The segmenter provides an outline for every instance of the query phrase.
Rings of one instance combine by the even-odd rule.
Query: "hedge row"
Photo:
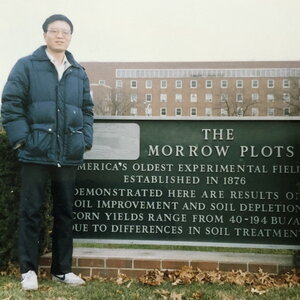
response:
[[[7,137],[2,130],[0,133],[0,246],[0,270],[4,270],[10,263],[14,264],[17,263],[18,257],[18,230],[19,208],[20,180],[20,165],[17,159],[16,153],[11,148],[8,143]],[[47,252],[51,245],[51,240],[49,234],[51,231],[52,223],[50,194],[48,191],[42,214],[42,222],[40,226],[40,254]]]

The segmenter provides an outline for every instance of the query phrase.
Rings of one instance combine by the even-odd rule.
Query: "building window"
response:
[[[243,102],[243,94],[236,94],[236,102]]]
[[[270,101],[274,101],[274,94],[267,94],[267,100]]]
[[[160,94],[160,102],[167,102],[167,94]]]
[[[190,102],[197,102],[197,94],[193,93],[190,95]]]
[[[270,116],[275,116],[275,109],[273,108],[268,108],[267,115]]]
[[[212,94],[205,94],[205,101],[208,102],[212,102]]]
[[[130,111],[130,115],[132,116],[136,116],[137,114],[137,108],[131,107]]]
[[[167,88],[167,80],[161,80],[160,83],[160,87],[164,89]]]
[[[99,80],[99,85],[103,86],[106,85],[106,81],[104,80]]]
[[[190,80],[190,88],[197,88],[197,80]]]
[[[178,103],[182,102],[182,94],[176,94],[175,97],[175,101]]]
[[[148,102],[152,102],[152,94],[145,94],[145,101]]]
[[[254,93],[251,95],[252,101],[258,101],[259,99],[259,94],[258,93]]]
[[[228,100],[228,94],[221,94],[221,102],[227,102]]]
[[[242,116],[244,115],[244,112],[242,107],[237,107],[237,116],[241,117]]]
[[[254,116],[259,116],[259,109],[255,107],[252,107],[251,112],[253,117]]]
[[[243,88],[243,80],[236,80],[236,88]]]
[[[212,80],[206,80],[206,88],[212,88]]]
[[[152,116],[152,109],[149,103],[145,109],[145,116]]]
[[[130,99],[131,97],[131,102],[137,102],[137,94],[131,94]]]
[[[228,81],[226,80],[221,80],[221,88],[228,88]]]
[[[283,88],[290,88],[290,80],[286,79],[284,80],[283,81]]]
[[[259,86],[259,81],[257,80],[252,80],[252,88],[258,88]]]
[[[190,109],[190,116],[197,116],[197,108],[193,107],[191,108]]]
[[[225,108],[221,108],[221,114],[220,112],[221,116],[225,116],[223,117],[228,116],[228,109]]]
[[[182,88],[183,87],[182,80],[176,80],[175,84],[176,88]]]
[[[290,114],[290,109],[291,108],[287,107],[283,109],[283,115],[285,116],[289,116]]]
[[[182,116],[182,108],[175,108],[175,116]]]
[[[116,88],[122,88],[123,87],[123,83],[122,80],[116,80]]]
[[[205,108],[205,116],[212,116],[212,108],[208,107],[210,108]]]
[[[288,102],[290,101],[290,94],[288,93],[284,93],[283,96],[283,101]]]
[[[167,116],[167,108],[163,107],[161,108],[160,109],[160,116]]]
[[[275,84],[274,80],[268,80],[267,83],[267,87],[270,88],[274,88],[275,86]]]
[[[151,89],[152,87],[152,80],[146,80],[145,85],[145,86],[147,89]]]
[[[131,88],[137,88],[137,81],[135,80],[131,80]]]

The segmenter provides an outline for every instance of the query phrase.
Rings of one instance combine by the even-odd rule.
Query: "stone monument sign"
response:
[[[109,118],[95,121],[95,146],[86,155],[84,164],[79,168],[74,203],[74,233],[76,240],[89,242],[163,244],[279,248],[300,249],[300,120],[296,118],[285,119],[154,119]]]

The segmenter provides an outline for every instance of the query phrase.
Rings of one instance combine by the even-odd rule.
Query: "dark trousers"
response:
[[[20,269],[21,273],[25,273],[31,269],[38,273],[39,251],[39,241],[41,214],[41,208],[43,204],[45,196],[45,192],[48,181],[51,180],[51,189],[53,197],[53,213],[54,221],[52,235],[52,255],[51,274],[63,274],[71,272],[73,247],[72,231],[73,221],[73,213],[72,208],[74,195],[76,167],[61,167],[45,165],[23,163],[21,169],[21,191],[20,212],[19,235],[19,249]]]

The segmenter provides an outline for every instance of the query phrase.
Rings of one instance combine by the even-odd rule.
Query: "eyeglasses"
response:
[[[60,32],[64,37],[65,35],[65,37],[70,35],[71,33],[71,31],[67,30],[51,29],[47,30],[47,32],[48,32],[52,35],[58,35]]]

